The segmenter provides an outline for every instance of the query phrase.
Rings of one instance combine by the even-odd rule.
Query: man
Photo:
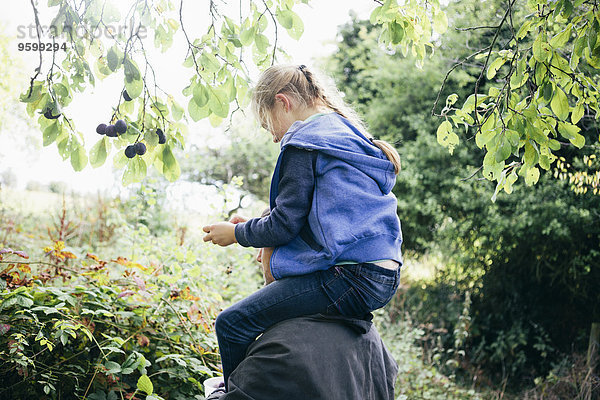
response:
[[[371,313],[364,319],[358,319],[317,314],[283,321],[269,328],[249,347],[246,357],[231,374],[228,384],[229,391],[217,390],[207,400],[274,400],[278,399],[293,400],[319,399],[336,400],[394,400],[394,384],[397,373],[397,365],[383,343],[377,331],[371,322]],[[262,266],[266,285],[274,280],[270,273],[269,262],[273,248],[262,248],[256,258]]]

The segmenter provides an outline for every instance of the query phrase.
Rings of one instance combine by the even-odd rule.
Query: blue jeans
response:
[[[318,271],[310,274],[285,278],[277,280],[221,312],[217,318],[215,327],[222,361],[224,379],[226,386],[230,374],[245,357],[248,346],[264,331],[278,322],[296,317],[318,313],[351,317],[363,317],[372,311],[382,307],[390,301],[398,286],[400,278],[400,269],[389,270],[371,263],[361,263],[336,266],[324,271]]]

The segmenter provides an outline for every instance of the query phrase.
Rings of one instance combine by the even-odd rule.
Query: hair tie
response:
[[[306,65],[303,64],[299,66],[300,72],[301,70],[304,74],[304,69],[307,68]]]
[[[369,137],[369,139],[374,145],[374,141],[377,140],[373,137]]]

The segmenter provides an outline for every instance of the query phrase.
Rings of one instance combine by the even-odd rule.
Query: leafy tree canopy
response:
[[[284,30],[296,40],[303,34],[304,23],[293,9],[309,0],[269,0],[248,3],[230,15],[221,14],[213,0],[206,4],[212,20],[202,37],[190,37],[184,23],[184,1],[158,0],[134,1],[126,15],[122,15],[106,1],[84,0],[79,4],[66,0],[48,0],[54,13],[49,34],[54,39],[65,36],[70,43],[61,62],[57,60],[57,50],[52,48],[52,63],[43,63],[43,42],[39,36],[40,64],[20,100],[26,103],[30,116],[42,114],[37,120],[46,146],[55,142],[63,159],[69,159],[75,170],[82,170],[88,163],[95,167],[102,165],[113,147],[119,150],[114,166],[124,169],[123,180],[125,184],[143,179],[149,166],[153,166],[169,180],[176,180],[181,174],[175,150],[185,146],[186,121],[208,118],[216,126],[234,111],[248,105],[251,68],[263,69],[277,60],[277,35]],[[443,108],[436,103],[432,112],[443,119],[437,128],[437,141],[451,152],[460,144],[459,127],[476,130],[476,144],[486,153],[481,166],[484,178],[496,182],[496,195],[502,189],[509,193],[519,176],[529,185],[538,182],[541,169],[549,170],[557,160],[556,152],[563,146],[585,147],[587,141],[577,123],[587,114],[598,115],[598,83],[590,73],[600,65],[600,19],[591,0],[529,0],[522,2],[508,0],[496,25],[464,27],[464,31],[486,29],[492,33],[456,66],[482,58],[483,64],[472,93],[461,104],[456,93],[449,94]],[[417,67],[422,67],[428,56],[433,56],[437,37],[448,29],[448,20],[438,1],[411,0],[398,4],[397,0],[375,2],[369,23],[382,27],[379,41],[390,50],[415,55]],[[69,116],[68,107],[75,93],[84,91],[111,74],[122,74],[124,89],[131,101],[118,100],[110,122],[125,118],[129,125],[128,132],[112,142],[105,136],[87,152],[81,134]],[[182,88],[189,104],[179,105],[172,95],[161,90],[139,33],[142,28],[150,30],[156,48],[168,53],[177,32],[183,32],[188,49],[184,65],[193,72],[188,87]],[[149,150],[142,156],[127,159],[122,151],[125,146],[142,140]],[[96,39],[92,33],[99,27],[107,29],[112,40]],[[35,1],[31,1],[36,25],[42,27]],[[166,144],[158,144],[157,128],[165,132]],[[128,26],[128,30],[110,31],[110,23]],[[528,13],[517,19],[516,4]],[[482,92],[485,81],[494,83]]]

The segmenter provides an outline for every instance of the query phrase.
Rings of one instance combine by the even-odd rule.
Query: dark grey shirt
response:
[[[221,396],[221,400],[394,400],[394,384],[398,369],[396,362],[386,348],[371,321],[339,317],[318,315],[288,319],[271,327],[250,346],[246,357],[231,375],[229,381],[229,392]]]

